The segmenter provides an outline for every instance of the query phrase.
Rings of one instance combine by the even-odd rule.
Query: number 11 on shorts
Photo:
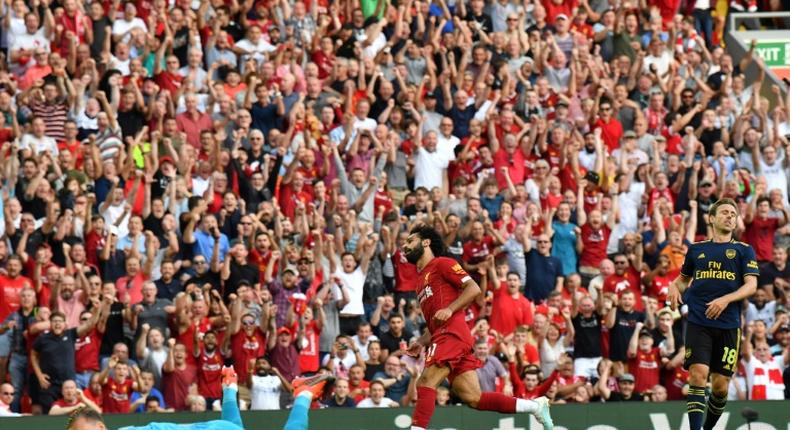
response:
[[[430,347],[427,349],[426,354],[426,361],[430,361],[436,351],[437,345],[436,343],[432,343]]]

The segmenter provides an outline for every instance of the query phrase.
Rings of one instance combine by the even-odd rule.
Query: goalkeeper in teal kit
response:
[[[688,307],[688,322],[685,340],[685,366],[689,371],[689,389],[687,399],[687,410],[689,421],[689,430],[712,430],[725,408],[730,378],[737,369],[741,338],[741,303],[756,291],[759,272],[754,250],[750,245],[733,239],[732,235],[737,225],[738,211],[735,201],[724,198],[714,203],[709,210],[709,223],[712,228],[712,239],[692,244],[688,249],[680,274],[669,287],[668,301],[674,310],[679,303],[685,302]],[[709,375],[711,379],[711,391],[706,402],[706,387]]]
[[[223,396],[222,403],[221,419],[189,424],[165,423],[150,423],[144,426],[134,426],[124,427],[118,430],[244,430],[240,412],[236,400],[238,391],[237,376],[232,367],[225,367],[222,373]],[[323,373],[309,378],[297,378],[293,382],[295,402],[283,430],[306,430],[308,426],[308,413],[312,399],[321,395],[326,384],[332,377]],[[100,414],[89,408],[82,408],[71,414],[66,430],[106,430],[107,428]]]

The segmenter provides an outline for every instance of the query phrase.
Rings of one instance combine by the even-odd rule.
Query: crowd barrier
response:
[[[649,403],[623,403],[579,405],[559,405],[552,408],[556,430],[688,430],[685,402]],[[340,409],[310,410],[309,430],[396,430],[409,429],[411,408],[371,409]],[[507,415],[476,411],[464,406],[438,407],[430,425],[430,430],[539,430],[543,427],[527,414]],[[760,401],[756,402],[730,402],[715,430],[790,430],[790,401]],[[109,429],[114,430],[124,426],[143,425],[155,421],[186,423],[219,418],[219,413],[147,414],[109,415],[105,417]],[[0,418],[0,430],[44,430],[65,429],[66,417],[42,417]],[[280,430],[287,419],[288,411],[255,411],[242,413],[245,428],[249,430]],[[748,425],[741,412],[746,408],[756,411],[760,418]]]

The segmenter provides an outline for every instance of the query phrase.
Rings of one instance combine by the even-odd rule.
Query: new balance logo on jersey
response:
[[[424,300],[433,296],[433,294],[432,290],[430,286],[426,286],[418,295],[418,299],[421,304]]]
[[[704,259],[705,258],[705,254],[703,253],[702,253],[696,258],[700,259]]]

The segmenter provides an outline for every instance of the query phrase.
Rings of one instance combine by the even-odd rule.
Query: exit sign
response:
[[[772,40],[772,41],[757,42],[755,51],[764,61],[765,65],[769,67],[786,67],[790,66],[790,41],[780,41]]]

